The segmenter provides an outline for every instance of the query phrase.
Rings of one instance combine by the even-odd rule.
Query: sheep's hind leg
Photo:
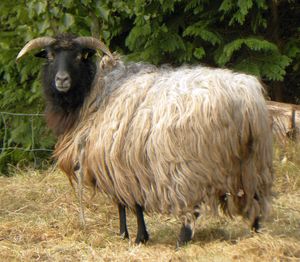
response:
[[[255,231],[256,233],[260,233],[260,227],[261,229],[260,222],[260,218],[258,217],[256,217],[251,227],[251,229]]]
[[[261,219],[260,218],[260,211],[259,202],[259,198],[257,194],[256,193],[254,197],[254,201],[255,211],[256,215],[253,222],[251,226],[251,229],[255,231],[253,232],[260,233],[260,227],[261,229],[260,223]]]
[[[180,231],[179,238],[177,242],[177,248],[182,246],[185,245],[191,241],[194,235],[195,227],[195,223],[198,218],[199,218],[200,214],[200,207],[198,206],[197,205],[194,209],[194,213],[192,214],[189,213],[182,217],[182,226]]]
[[[141,243],[145,243],[149,240],[149,236],[146,227],[143,214],[143,209],[140,205],[136,204],[136,213],[138,229],[136,238],[135,243],[137,244]]]
[[[183,224],[180,231],[179,238],[177,242],[177,247],[180,247],[185,245],[192,240],[193,234],[193,230],[190,224]]]
[[[123,239],[128,239],[129,237],[128,228],[127,230],[126,215],[126,210],[125,206],[119,203],[118,202],[119,219],[120,231],[120,235],[122,238]]]

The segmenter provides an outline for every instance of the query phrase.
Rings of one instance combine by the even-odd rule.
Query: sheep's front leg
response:
[[[135,243],[137,244],[141,243],[145,243],[149,240],[149,236],[146,227],[143,214],[143,209],[140,205],[136,204],[136,213],[138,229],[136,238]]]
[[[118,204],[119,218],[120,232],[120,236],[124,239],[128,239],[129,237],[129,235],[127,227],[126,218],[126,210],[125,206],[119,203]]]

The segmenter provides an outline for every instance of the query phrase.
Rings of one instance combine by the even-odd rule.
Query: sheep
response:
[[[136,243],[145,242],[149,239],[142,212],[151,213],[171,214],[180,219],[182,223],[177,245],[183,245],[192,240],[195,229],[195,223],[200,214],[200,207],[204,206],[217,214],[219,205],[228,216],[240,215],[250,222],[252,228],[258,232],[260,220],[269,214],[273,178],[272,161],[272,135],[262,85],[255,77],[225,69],[217,69],[201,66],[185,66],[174,68],[166,66],[160,67],[142,63],[126,63],[121,59],[112,55],[107,48],[103,48],[107,56],[102,59],[102,66],[98,66],[93,81],[82,85],[88,90],[77,105],[75,117],[64,127],[54,153],[60,167],[68,176],[71,181],[76,180],[75,167],[80,165],[84,184],[93,186],[123,207],[127,207],[135,212],[137,216],[138,231]],[[59,37],[44,45],[49,60],[54,54],[53,63],[58,65],[71,64],[86,46],[78,43],[77,38],[62,37],[66,47],[55,50],[54,46],[62,41]],[[64,77],[74,85],[69,91],[61,84],[61,92],[67,95],[73,89],[77,90],[73,78],[81,74],[81,69],[65,71]],[[51,83],[55,83],[55,77],[46,66],[44,79],[52,79]],[[55,101],[48,100],[50,106],[56,120]],[[18,59],[30,50],[21,51]],[[50,126],[53,121],[52,112],[50,116]],[[89,38],[94,43],[99,40]],[[90,46],[92,50],[98,49]],[[92,56],[92,51],[87,56]]]

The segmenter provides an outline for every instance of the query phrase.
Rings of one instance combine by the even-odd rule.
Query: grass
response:
[[[253,234],[244,222],[238,218],[231,220],[225,217],[212,217],[205,215],[199,220],[193,242],[177,251],[175,245],[181,224],[172,217],[164,216],[158,214],[145,217],[150,235],[150,241],[145,245],[135,245],[136,223],[134,215],[128,213],[128,225],[131,238],[123,241],[118,235],[118,222],[117,209],[108,198],[98,194],[92,199],[88,201],[85,208],[86,222],[86,228],[81,228],[79,221],[79,208],[77,199],[66,177],[58,171],[54,170],[40,172],[31,170],[21,170],[15,169],[15,175],[10,177],[0,177],[0,261],[223,261],[300,261],[300,145],[289,145],[284,148],[276,147],[274,154],[275,180],[274,189],[275,193],[272,216],[265,223],[261,234]]]

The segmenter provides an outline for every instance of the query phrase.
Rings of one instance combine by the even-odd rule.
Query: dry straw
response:
[[[174,248],[179,229],[178,221],[169,216],[161,215],[145,216],[151,234],[149,243],[145,246],[134,244],[136,225],[135,217],[129,213],[128,221],[131,237],[129,241],[120,239],[118,235],[118,218],[116,208],[112,205],[111,201],[100,194],[96,195],[91,202],[85,199],[86,228],[82,228],[78,219],[79,209],[75,194],[65,176],[56,170],[41,173],[31,170],[15,170],[15,177],[0,177],[0,251],[1,261],[295,261],[300,261],[300,175],[300,158],[295,152],[299,152],[299,146],[290,145],[288,149],[275,148],[275,181],[274,188],[276,195],[274,199],[273,210],[269,219],[264,226],[261,234],[252,234],[247,227],[240,219],[230,220],[225,217],[215,218],[208,216],[202,217],[197,225],[197,230],[193,242],[187,246],[177,251]],[[286,160],[282,161],[282,156],[286,156]]]

